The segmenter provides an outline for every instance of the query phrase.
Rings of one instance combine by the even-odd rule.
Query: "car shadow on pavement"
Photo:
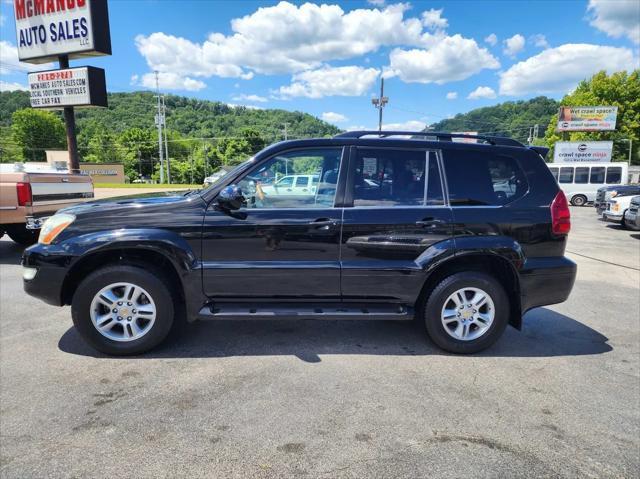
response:
[[[20,263],[22,254],[24,250],[24,246],[19,245],[12,241],[0,241],[0,265],[19,265]]]
[[[422,325],[417,322],[402,321],[245,320],[241,321],[200,321],[187,326],[179,337],[145,355],[130,357],[128,359],[169,358],[203,358],[253,356],[291,355],[310,363],[321,362],[321,355],[344,354],[403,356],[448,355],[427,339]],[[608,338],[580,322],[546,308],[541,308],[528,313],[525,318],[525,325],[521,333],[509,327],[496,345],[474,356],[493,357],[544,357],[590,355],[606,353],[614,349],[607,344]],[[74,328],[70,328],[61,338],[58,345],[60,350],[71,354],[94,357],[106,357],[89,346],[82,340]]]

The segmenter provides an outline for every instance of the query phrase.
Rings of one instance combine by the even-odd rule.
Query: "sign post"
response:
[[[72,173],[80,173],[79,156],[78,156],[76,131],[74,107],[72,106],[64,106],[64,118],[66,130],[67,141],[69,156],[69,166]],[[60,69],[69,68],[69,59],[67,55],[63,55],[59,57],[59,65]]]

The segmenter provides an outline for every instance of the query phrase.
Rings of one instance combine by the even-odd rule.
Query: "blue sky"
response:
[[[380,77],[385,76],[385,94],[391,98],[384,115],[387,127],[416,129],[460,112],[505,101],[530,98],[541,94],[558,98],[573,88],[578,81],[601,69],[612,71],[637,68],[640,37],[640,2],[632,1],[440,1],[384,2],[379,0],[317,3],[300,2],[109,0],[113,56],[72,62],[72,67],[87,64],[105,68],[109,91],[133,91],[154,87],[152,70],[160,70],[161,90],[171,93],[256,107],[305,111],[344,128],[375,127],[378,117],[369,100],[378,91]],[[0,89],[22,88],[26,83],[26,72],[45,68],[17,63],[12,1],[0,0],[0,76]]]

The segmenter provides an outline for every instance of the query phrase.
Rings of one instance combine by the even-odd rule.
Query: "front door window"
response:
[[[246,198],[245,209],[298,208],[322,208],[333,207],[335,199],[342,148],[321,148],[298,150],[282,153],[259,165],[247,173],[237,184]]]

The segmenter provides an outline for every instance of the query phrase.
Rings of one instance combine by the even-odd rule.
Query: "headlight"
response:
[[[612,210],[614,211],[618,211],[619,209],[619,203],[618,205],[617,203],[613,205]]]
[[[60,213],[62,214],[56,214],[45,221],[40,232],[38,241],[39,243],[48,245],[66,228],[75,220],[75,215]]]

